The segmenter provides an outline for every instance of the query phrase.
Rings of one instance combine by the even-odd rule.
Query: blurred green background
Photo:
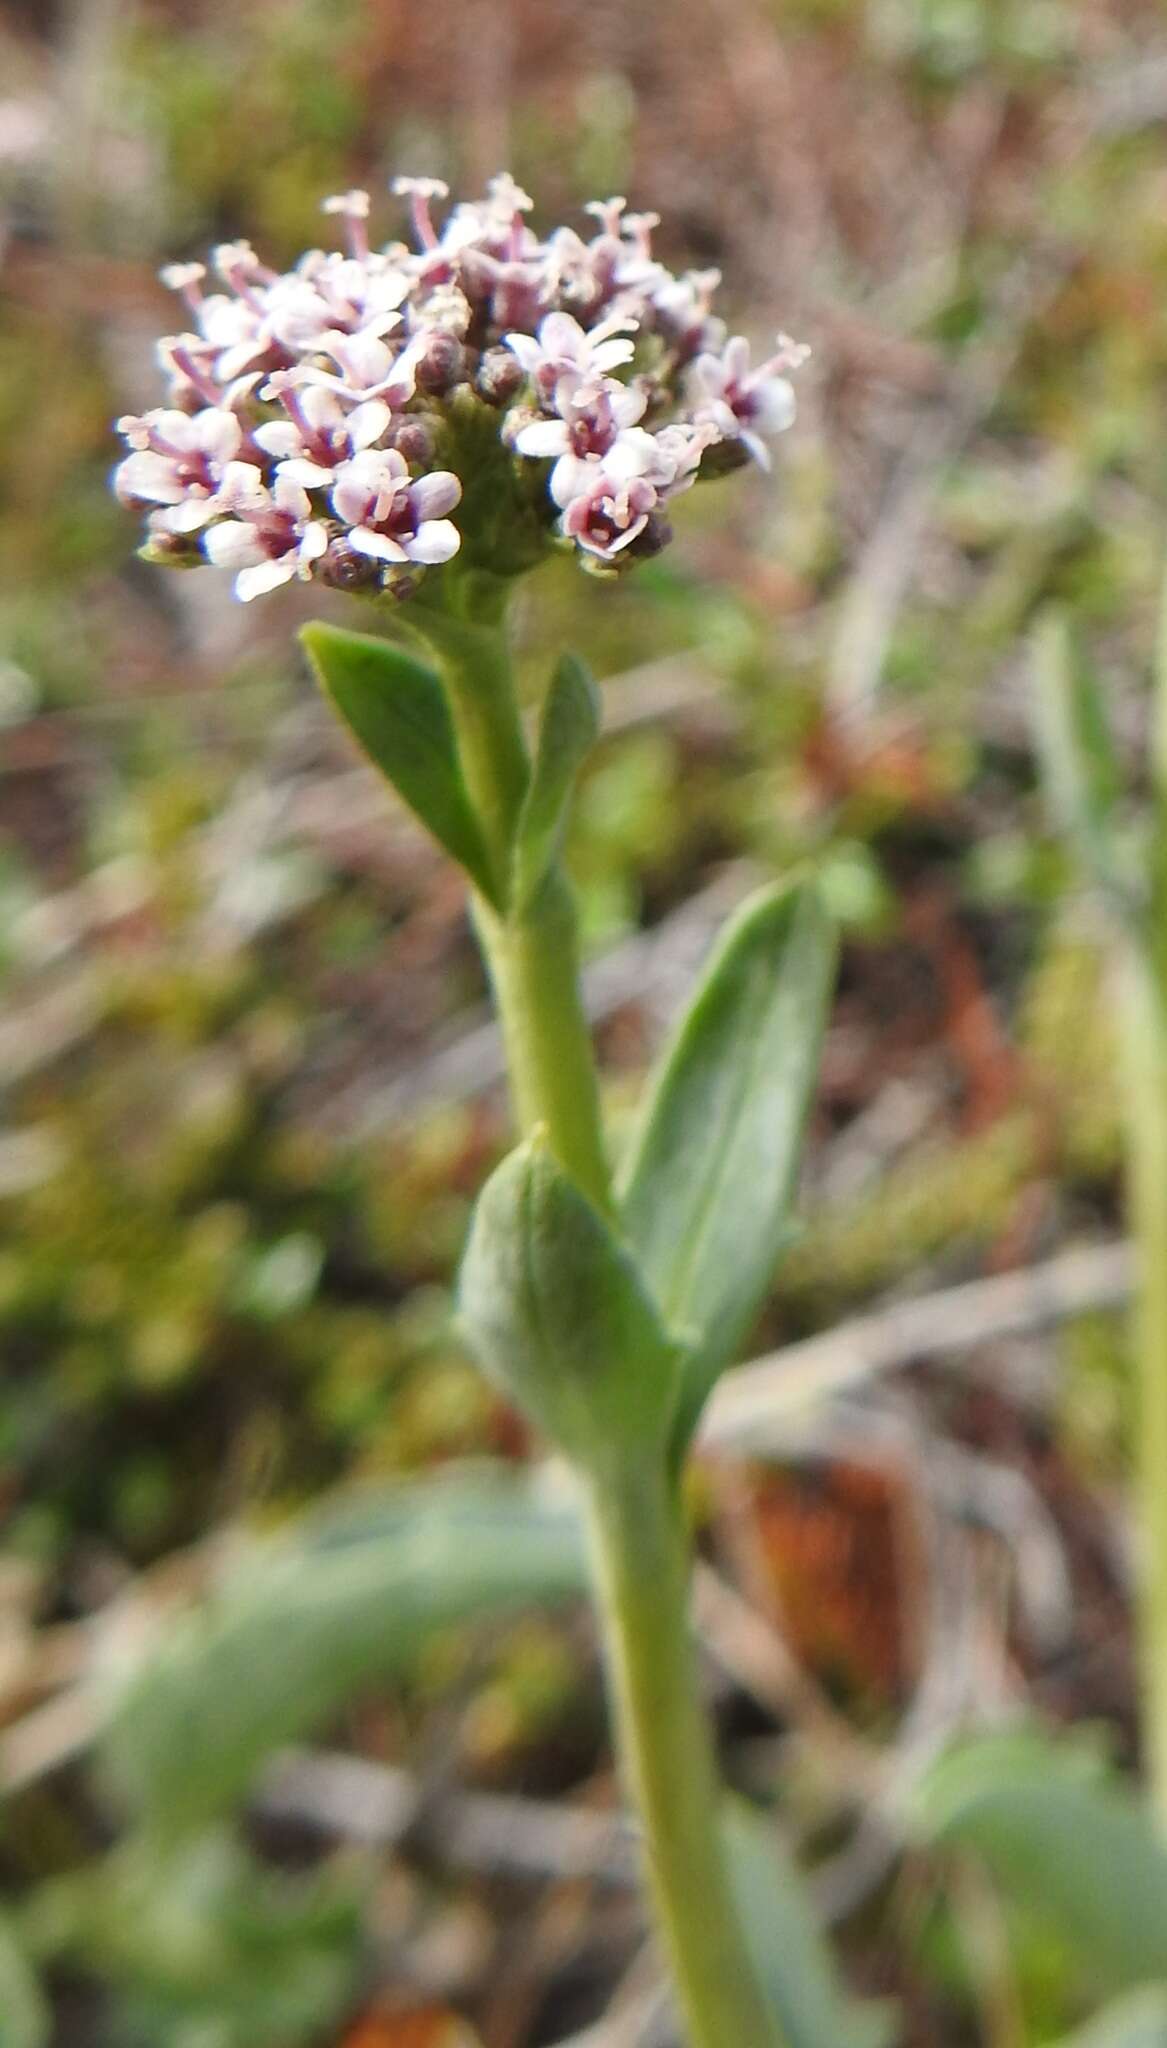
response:
[[[720,918],[751,877],[814,858],[847,928],[843,977],[812,1136],[801,1240],[785,1261],[754,1348],[797,1340],[888,1297],[1026,1265],[1119,1227],[1117,1115],[1106,1009],[1089,918],[1043,825],[1027,724],[1027,633],[1051,598],[1070,604],[1134,757],[1160,571],[1167,458],[1167,19],[1149,0],[430,0],[36,0],[0,7],[0,1384],[0,1723],[26,1737],[109,1646],[102,1618],[182,1597],[224,1528],[277,1527],[341,1482],[423,1473],[468,1455],[530,1456],[526,1433],[468,1365],[451,1327],[450,1285],[475,1188],[506,1142],[506,1109],[460,886],[330,726],[293,648],[307,597],[238,608],[213,572],[170,578],[135,561],[136,523],[109,496],[113,416],[156,399],[152,340],[174,317],[157,266],[241,232],[280,265],[321,236],[320,195],[367,183],[385,237],[400,231],[391,174],[433,171],[467,194],[505,164],[552,222],[613,191],[660,212],[665,259],[721,266],[730,317],[762,343],[778,325],[812,343],[798,426],[780,447],[776,478],[733,479],[686,500],[674,549],[611,589],[556,564],[522,598],[521,659],[570,640],[608,681],[609,722],[572,830],[615,1137],[649,1055]],[[173,1880],[175,1964],[144,1903],[150,1875],[122,1870],[116,1930],[102,1924],[82,1876],[110,1828],[77,1744],[51,1748],[9,1804],[0,1872],[48,1969],[57,2042],[118,2048],[419,2048],[456,2041],[455,2008],[492,2048],[555,2040],[599,2010],[629,1939],[602,1896],[550,1883],[523,1892],[382,1858],[356,1906],[329,1863],[327,1897],[268,1900],[237,1842],[204,1842]],[[902,1376],[915,1436],[1012,1475],[1067,1572],[1075,1612],[1055,1650],[1023,1634],[1006,1589],[993,1607],[1003,1682],[1057,1717],[1103,1721],[1123,1756],[1134,1740],[1124,1598],[1111,1519],[1127,1433],[1123,1325],[1105,1305],[1054,1333],[985,1347],[984,1372]],[[872,1741],[890,1740],[912,1686],[920,1560],[902,1538],[905,1468],[889,1455],[701,1473],[695,1505],[718,1565]],[[575,1612],[462,1640],[343,1717],[336,1743],[389,1766],[450,1757],[464,1778],[552,1800],[606,1769],[595,1653]],[[1082,2010],[1081,1970],[1027,1925],[1004,1934],[974,1875],[944,1891],[909,1857],[838,1914],[853,1980],[902,1998],[903,2042],[1025,2048]],[[775,1725],[737,1676],[721,1703],[743,1765],[773,1783]],[[833,1822],[813,1756],[782,1778],[796,1831],[829,1847]],[[307,1860],[302,1840],[277,1829],[249,1844],[272,1885]],[[1024,1517],[983,1569],[1006,1577],[1032,1532]]]

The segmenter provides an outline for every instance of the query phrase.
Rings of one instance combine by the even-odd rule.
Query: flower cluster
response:
[[[555,539],[578,549],[586,566],[610,571],[665,544],[668,501],[703,476],[749,459],[768,464],[767,438],[789,426],[795,407],[789,374],[806,352],[782,336],[771,359],[752,369],[748,345],[711,312],[717,272],[671,273],[651,251],[656,216],[628,212],[624,199],[592,204],[589,236],[562,226],[541,240],[525,219],[532,202],[508,175],[492,179],[484,201],[455,205],[438,231],[431,207],[448,193],[437,179],[397,179],[394,190],[409,201],[415,244],[369,245],[369,194],[356,190],[323,202],[345,224],[346,250],[311,250],[286,274],[267,268],[245,240],[213,251],[214,288],[203,264],[170,265],[161,275],[186,301],[192,326],[158,344],[169,387],[167,405],[118,421],[130,451],[115,473],[117,495],[147,513],[147,556],[180,564],[206,560],[234,571],[236,592],[244,601],[296,577],[407,596],[427,566],[461,557],[504,574],[532,565]]]

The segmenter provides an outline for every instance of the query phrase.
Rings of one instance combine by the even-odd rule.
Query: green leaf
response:
[[[956,1843],[981,1855],[1003,1890],[1052,1926],[1102,1991],[1119,1991],[1140,1983],[1167,1978],[1167,1849],[1149,1814],[1082,1744],[1052,1741],[1029,1731],[974,1740],[943,1756],[916,1789],[911,1806],[915,1830],[924,1841]]]
[[[666,1318],[692,1345],[677,1424],[684,1441],[714,1381],[745,1333],[768,1287],[779,1252],[792,1233],[791,1210],[806,1115],[812,1099],[834,971],[835,934],[812,885],[767,888],[744,905],[731,922],[666,1055],[621,1180],[621,1218]]]
[[[562,1169],[538,1135],[507,1157],[487,1183],[479,1198],[462,1267],[459,1291],[463,1327],[484,1370],[570,1453],[590,1463],[597,1452],[667,1439],[673,1412],[681,1351],[663,1324],[634,1261],[603,1218]]]
[[[1085,2026],[1059,2043],[1059,2048],[1167,2048],[1167,1987],[1161,1985],[1141,1992],[1108,2007]]]
[[[513,899],[517,911],[528,907],[558,853],[570,798],[580,766],[594,744],[600,728],[600,696],[587,666],[575,654],[565,651],[557,664],[544,702],[532,776],[519,821],[514,854]]]
[[[1105,707],[1095,681],[1086,668],[1075,645],[1070,623],[1064,613],[1051,610],[1042,617],[1034,637],[1034,716],[1039,755],[1053,816],[1073,846],[1089,879],[1127,909],[1133,908],[1130,878],[1126,876],[1116,826],[1123,779]]]
[[[0,2048],[40,2048],[48,2041],[50,2033],[50,2014],[35,1974],[8,1920],[0,1916]]]
[[[834,1959],[822,1932],[806,1884],[775,1827],[741,1800],[727,1800],[723,1837],[742,1930],[759,1979],[773,2007],[785,2048],[881,2048],[892,2036],[892,2015],[888,2006],[852,2001],[838,1975]]]
[[[475,1473],[444,1480],[405,1485],[312,1518],[291,1534],[260,1543],[201,1610],[173,1629],[152,1661],[131,1678],[114,1709],[103,1744],[106,1767],[125,1800],[163,1834],[178,1834],[225,1810],[243,1794],[266,1754],[318,1727],[358,1688],[408,1672],[436,1632],[504,1608],[574,1597],[586,1585],[580,1535],[573,1509],[541,1499],[528,1485]]]
[[[495,885],[486,843],[462,776],[452,720],[440,677],[414,655],[391,642],[316,622],[302,628],[301,638],[323,690],[369,757],[436,840],[466,870],[483,894],[495,902]]]

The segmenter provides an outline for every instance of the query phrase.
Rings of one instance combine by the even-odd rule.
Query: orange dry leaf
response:
[[[770,1472],[758,1476],[747,1505],[753,1519],[754,1568],[781,1617],[783,1629],[796,1655],[824,1682],[848,1694],[857,1691],[884,1701],[898,1697],[904,1682],[904,1646],[898,1579],[895,1488],[882,1474],[843,1462],[799,1472]]]

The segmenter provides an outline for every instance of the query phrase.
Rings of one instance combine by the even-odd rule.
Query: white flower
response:
[[[706,449],[721,439],[713,423],[678,421],[666,425],[652,435],[655,452],[655,464],[645,472],[664,494],[670,497],[683,493],[696,481],[702,457]]]
[[[456,506],[463,492],[458,478],[450,471],[435,471],[413,483],[405,459],[395,450],[366,449],[339,469],[331,498],[338,517],[351,528],[347,543],[356,551],[390,563],[437,564],[451,559],[461,546],[458,530],[445,515]]]
[[[270,283],[274,281],[276,273],[262,263],[249,241],[240,239],[218,245],[212,250],[212,264],[222,278],[236,290],[246,293],[252,289],[257,282]]]
[[[413,395],[416,383],[416,367],[425,339],[416,337],[398,353],[379,335],[363,330],[351,335],[332,329],[319,337],[315,351],[331,357],[338,366],[339,374],[330,373],[312,364],[298,365],[285,375],[304,386],[317,385],[354,401],[382,399],[394,410],[403,407]],[[271,382],[264,386],[261,396],[278,395],[283,383],[274,392]]]
[[[597,465],[585,489],[565,506],[561,520],[561,531],[587,553],[603,561],[611,561],[631,545],[647,526],[649,516],[659,501],[655,486],[642,476],[623,477],[611,474],[601,465]]]
[[[487,213],[496,221],[502,224],[511,224],[516,215],[533,210],[534,200],[515,180],[510,173],[502,172],[489,179],[487,185]]]
[[[685,360],[701,352],[715,353],[724,345],[725,327],[711,312],[713,296],[721,281],[721,273],[716,267],[700,271],[690,271],[679,277],[670,277],[652,293],[652,302],[657,324]]]
[[[559,385],[564,378],[582,381],[600,376],[632,359],[636,349],[628,330],[636,324],[627,316],[615,316],[586,331],[568,312],[552,311],[541,320],[535,337],[521,332],[509,332],[503,337],[532,381],[541,400],[548,408],[555,403]]]
[[[159,273],[160,281],[168,288],[185,296],[193,309],[202,303],[202,282],[206,275],[206,266],[198,261],[186,263],[175,263],[164,266]]]
[[[422,249],[431,249],[437,246],[438,237],[431,218],[430,205],[433,198],[444,199],[449,196],[449,189],[445,182],[438,178],[398,176],[392,181],[391,190],[395,195],[409,197],[411,204],[411,213],[416,236]]]
[[[482,202],[462,202],[453,209],[444,226],[438,245],[444,258],[455,258],[470,250],[509,260],[537,257],[541,252],[540,242],[522,220],[522,215],[533,207],[533,200],[508,173],[502,173],[488,181],[486,200]]]
[[[266,388],[270,395],[280,397],[290,417],[265,423],[254,431],[255,444],[276,460],[280,474],[309,489],[331,486],[339,466],[383,437],[393,420],[390,406],[382,399],[369,399],[347,411],[334,390],[320,384],[299,385],[290,373],[276,373]]]
[[[127,504],[171,507],[166,524],[174,532],[193,531],[206,522],[216,492],[244,440],[237,414],[213,406],[192,414],[159,407],[142,416],[126,415],[117,424],[133,451],[117,468],[114,481],[118,497]]]
[[[321,211],[327,215],[341,215],[347,224],[352,255],[360,260],[369,254],[367,223],[370,212],[370,194],[365,190],[355,188],[345,193],[328,197],[321,202]]]
[[[400,309],[409,295],[412,283],[400,266],[385,256],[368,252],[364,257],[314,250],[301,259],[294,271],[279,279],[267,294],[264,320],[277,341],[293,353],[314,349],[326,333],[367,331],[381,338],[401,325]]]
[[[563,377],[555,394],[560,417],[534,420],[521,427],[513,443],[519,454],[538,459],[556,459],[549,483],[551,498],[561,507],[587,488],[588,482],[601,462],[612,477],[646,473],[655,460],[654,437],[636,425],[647,407],[643,390],[608,379],[578,387],[570,377]]]
[[[770,468],[770,456],[763,437],[776,435],[790,426],[795,416],[795,393],[785,372],[799,366],[809,351],[780,335],[778,352],[770,359],[751,371],[749,343],[741,336],[730,338],[720,355],[699,354],[691,368],[690,379],[697,419],[712,422],[722,439],[739,438],[762,468]]]
[[[328,551],[327,526],[313,518],[311,501],[306,491],[288,478],[278,478],[272,491],[252,500],[246,518],[222,520],[208,528],[202,545],[210,563],[235,571],[235,594],[243,603],[249,601],[297,577],[307,580],[315,563]]]

